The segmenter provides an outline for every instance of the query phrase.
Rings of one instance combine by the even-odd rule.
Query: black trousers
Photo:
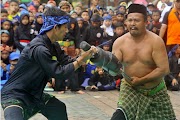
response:
[[[27,120],[34,115],[39,112],[45,116],[48,120],[68,120],[66,109],[66,108],[65,104],[57,99],[58,98],[53,97],[43,106],[41,107],[43,108],[35,109],[31,110],[33,109],[23,108],[21,106],[15,105],[11,105],[5,108],[4,110],[4,114],[5,120]]]

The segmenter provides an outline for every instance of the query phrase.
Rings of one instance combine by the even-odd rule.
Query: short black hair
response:
[[[63,11],[56,7],[48,7],[46,11],[44,13],[45,16],[66,16],[67,14],[67,13]]]
[[[153,9],[152,14],[157,12],[158,13],[161,15],[161,11],[157,9],[155,10],[154,11]]]
[[[1,9],[1,13],[8,13],[8,11],[6,9],[2,8]]]
[[[123,27],[123,29],[125,29],[124,24],[121,22],[116,22],[118,23],[114,24],[113,28],[114,27],[115,30],[117,27]]]

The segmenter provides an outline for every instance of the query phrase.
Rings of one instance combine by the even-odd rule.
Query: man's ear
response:
[[[55,31],[58,27],[56,24],[54,27]]]

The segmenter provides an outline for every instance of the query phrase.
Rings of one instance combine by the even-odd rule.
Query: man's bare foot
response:
[[[83,94],[86,93],[81,90],[76,91],[75,93],[79,94]]]
[[[59,91],[58,94],[64,94],[66,92],[64,91]]]

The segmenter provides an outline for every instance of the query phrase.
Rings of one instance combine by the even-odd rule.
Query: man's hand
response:
[[[138,86],[142,84],[140,78],[136,77],[131,77],[130,85],[131,84],[133,86]]]

